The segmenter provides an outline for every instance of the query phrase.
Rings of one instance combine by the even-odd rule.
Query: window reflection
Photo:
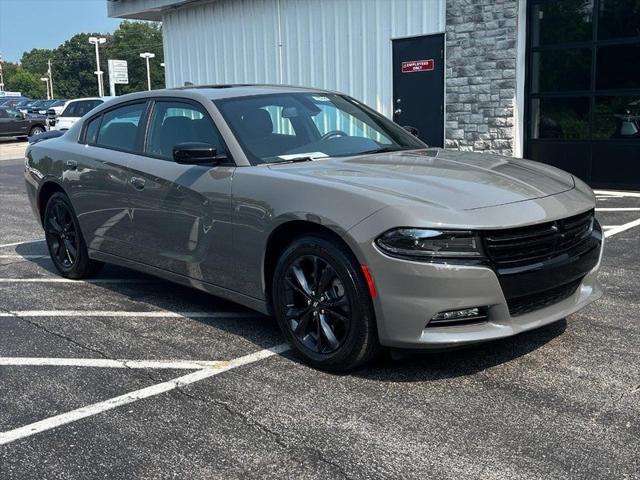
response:
[[[589,104],[588,97],[576,97],[574,98],[550,98],[532,99],[531,104],[531,137],[535,139],[584,139],[588,137],[588,130]]]
[[[590,86],[591,59],[591,49],[585,48],[581,49],[570,49],[548,50],[533,53],[532,60],[531,84],[533,93],[575,90],[588,90]]]
[[[640,43],[638,44],[620,45],[601,47],[597,47],[597,61],[596,84],[597,89],[640,88]]]
[[[593,137],[597,139],[640,139],[640,96],[603,96],[601,97],[596,97],[595,106],[595,112],[593,130]]]
[[[593,0],[552,0],[534,5],[531,10],[531,40],[533,46],[584,41],[592,40],[592,22]]]
[[[598,39],[607,39],[640,36],[640,3],[636,0],[600,0],[599,6],[598,31]]]

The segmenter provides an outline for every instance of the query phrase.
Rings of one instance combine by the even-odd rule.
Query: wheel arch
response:
[[[44,223],[44,211],[49,200],[55,193],[60,192],[66,194],[66,192],[62,186],[56,181],[52,179],[50,179],[41,184],[39,189],[37,197],[37,205],[39,217],[42,226]]]
[[[270,234],[266,243],[262,267],[263,282],[266,304],[271,311],[271,290],[273,277],[278,260],[286,248],[296,239],[302,236],[312,234],[320,234],[338,242],[348,249],[353,256],[356,262],[361,263],[359,253],[345,232],[340,232],[325,225],[307,220],[292,220],[279,224]]]

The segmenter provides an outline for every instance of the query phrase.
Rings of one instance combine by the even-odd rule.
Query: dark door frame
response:
[[[426,34],[420,34],[392,37],[389,39],[391,43],[390,53],[391,75],[391,93],[390,108],[391,118],[393,121],[393,114],[395,109],[394,96],[395,90],[393,70],[394,66],[393,61],[394,56],[393,45],[394,40],[402,40],[427,37],[438,36],[442,35],[443,39],[443,49],[442,53],[443,71],[443,94],[442,117],[442,132],[443,130],[442,144],[444,149],[446,142],[446,125],[447,103],[446,80],[447,80],[446,69],[446,56],[447,50],[446,31],[438,31]]]

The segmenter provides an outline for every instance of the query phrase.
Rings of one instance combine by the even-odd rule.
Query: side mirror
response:
[[[183,164],[201,165],[204,164],[218,164],[223,158],[223,156],[218,156],[216,148],[212,144],[197,142],[184,142],[173,147],[173,157],[176,163]]]
[[[411,134],[417,137],[419,135],[419,131],[417,128],[410,126],[404,126],[403,128]]]

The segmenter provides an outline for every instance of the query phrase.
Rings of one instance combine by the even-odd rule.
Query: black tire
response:
[[[58,192],[50,197],[45,208],[43,222],[47,246],[54,265],[62,276],[73,279],[79,279],[92,276],[102,267],[102,263],[90,259],[85,242],[80,229],[79,223],[68,197],[64,193]]]
[[[272,290],[273,309],[279,325],[287,339],[306,362],[316,368],[331,371],[347,371],[369,362],[380,350],[374,312],[367,284],[358,262],[347,248],[327,235],[318,234],[300,237],[292,242],[279,258],[274,274]],[[300,275],[307,278],[302,284],[299,280]]]
[[[32,136],[38,134],[43,133],[47,130],[45,128],[39,125],[36,125],[32,127],[29,132],[29,136]]]

